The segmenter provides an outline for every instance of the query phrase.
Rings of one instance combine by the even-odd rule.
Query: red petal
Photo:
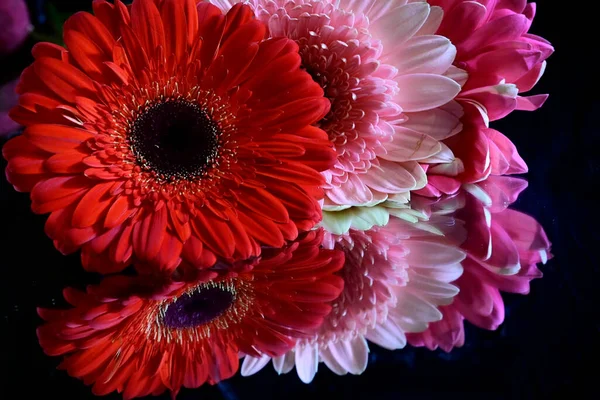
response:
[[[131,202],[130,198],[127,196],[118,196],[112,204],[105,218],[104,225],[105,228],[112,228],[122,224],[126,219],[133,215],[136,210]]]
[[[196,216],[193,222],[193,228],[204,244],[221,256],[227,258],[232,257],[235,249],[235,239],[227,223],[215,217],[212,213],[201,210]]]
[[[72,222],[75,227],[82,228],[88,227],[94,225],[102,218],[102,214],[107,211],[107,209],[112,202],[114,198],[109,194],[109,190],[113,187],[113,182],[106,182],[102,183],[99,183],[90,188],[79,202],[73,214]]]
[[[51,58],[45,57],[41,57],[33,64],[35,72],[44,83],[50,89],[59,96],[70,103],[74,103],[75,97],[80,96],[95,98],[95,90],[92,80],[80,70],[64,62]]]
[[[187,57],[186,51],[187,47],[187,25],[184,5],[181,1],[173,0],[166,0],[163,4],[161,14],[165,31],[166,52],[167,56],[174,54],[178,63],[183,61],[184,57]]]
[[[264,189],[258,188],[244,191],[238,195],[238,199],[239,203],[246,207],[251,211],[258,213],[264,217],[279,223],[285,223],[289,221],[289,216],[287,211],[279,199]]]
[[[84,141],[94,137],[92,133],[85,130],[62,125],[46,124],[38,124],[29,126],[25,131],[24,134],[30,141],[34,145],[46,151],[57,153],[74,149]]]
[[[133,2],[131,10],[131,22],[133,30],[148,55],[153,56],[158,47],[165,48],[165,37],[162,20],[159,12],[153,0],[138,0]]]
[[[87,168],[82,162],[83,159],[89,155],[82,153],[78,151],[69,151],[67,152],[59,153],[52,156],[45,161],[45,167],[50,171],[56,173],[76,173],[84,171]]]
[[[273,222],[254,213],[248,213],[251,215],[248,215],[242,212],[238,212],[238,217],[240,221],[245,227],[247,232],[261,243],[267,245],[275,247],[281,247],[284,243],[284,238],[278,226]]]

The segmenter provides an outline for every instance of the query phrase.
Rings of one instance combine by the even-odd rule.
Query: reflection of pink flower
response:
[[[550,257],[550,243],[542,227],[531,217],[506,207],[516,200],[519,194],[526,186],[526,182],[520,179],[505,177],[491,177],[478,185],[465,185],[470,193],[461,193],[451,201],[460,208],[455,214],[457,219],[464,221],[468,236],[462,247],[467,253],[467,259],[463,260],[464,274],[453,283],[461,290],[451,305],[440,308],[444,316],[443,320],[430,325],[428,330],[422,333],[408,335],[409,342],[413,345],[426,347],[433,349],[439,347],[446,351],[464,344],[464,319],[483,329],[494,330],[504,321],[504,304],[500,292],[528,294],[530,280],[543,276],[536,264],[546,262]],[[447,213],[448,206],[433,205]]]
[[[338,274],[344,281],[344,291],[332,304],[332,310],[314,336],[299,340],[294,349],[285,355],[273,359],[273,365],[278,373],[288,373],[294,365],[302,381],[310,382],[317,371],[320,360],[337,375],[362,373],[367,365],[369,347],[367,340],[391,350],[405,347],[407,332],[423,332],[431,322],[440,320],[439,305],[449,305],[458,290],[448,283],[457,279],[462,272],[461,262],[466,255],[454,244],[450,243],[443,233],[455,238],[463,232],[462,226],[456,225],[453,217],[437,216],[420,225],[394,218],[384,227],[375,227],[368,231],[351,230],[345,235],[326,235],[322,247],[342,250],[345,254],[345,266]],[[251,375],[266,365],[272,359],[266,355],[261,357],[246,356],[242,368],[242,375]]]
[[[24,0],[1,0],[0,5],[0,55],[4,55],[12,52],[18,48],[23,42],[31,30],[31,25],[26,4]]]
[[[18,82],[18,79],[0,86],[0,137],[15,132],[20,126],[10,118],[8,114],[9,110],[15,105],[17,104],[18,96],[15,91],[16,86]]]
[[[544,73],[547,58],[553,53],[553,47],[544,39],[528,33],[535,15],[536,5],[525,0],[429,0],[429,4],[441,7],[445,12],[437,34],[448,37],[457,48],[457,55],[453,65],[466,72],[462,90],[457,99],[465,109],[465,115],[462,119],[464,127],[462,132],[444,141],[454,155],[452,163],[428,167],[429,185],[418,193],[429,196],[438,196],[442,193],[456,193],[461,183],[472,183],[480,181],[491,175],[497,175],[527,172],[527,167],[511,141],[501,133],[488,127],[488,123],[504,117],[515,109],[532,111],[542,106],[548,95],[539,95],[528,97],[520,96],[532,89]]]

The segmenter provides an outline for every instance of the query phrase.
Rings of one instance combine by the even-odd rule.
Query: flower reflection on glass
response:
[[[484,329],[496,330],[505,319],[502,292],[528,294],[532,280],[543,276],[537,265],[551,258],[549,238],[536,219],[510,208],[526,185],[524,180],[507,176],[528,171],[508,133],[496,132],[490,124],[516,110],[534,111],[545,102],[547,95],[525,96],[543,75],[552,45],[529,32],[537,8],[525,0],[204,0],[135,0],[130,4],[93,0],[93,13],[77,12],[64,22],[64,46],[40,42],[32,47],[33,63],[22,72],[20,80],[0,89],[0,129],[9,126],[2,112],[10,107],[11,124],[25,126],[24,132],[3,146],[7,178],[17,191],[29,193],[33,212],[48,215],[44,230],[62,254],[79,252],[84,270],[110,275],[84,291],[65,289],[69,310],[40,309],[39,341],[46,354],[65,357],[59,367],[90,385],[97,396],[119,391],[126,399],[218,383],[235,375],[252,376],[271,363],[279,375],[295,368],[300,380],[308,384],[324,366],[339,375],[364,373],[373,345],[396,351],[408,345],[448,351],[465,344],[464,320]],[[12,51],[23,43],[29,24],[23,1],[2,2],[0,53]]]
[[[517,200],[519,193],[527,187],[527,182],[521,179],[506,177],[492,177],[475,185],[470,185],[449,201],[442,200],[438,203],[425,200],[421,204],[430,214],[445,213],[453,209],[457,219],[463,221],[468,234],[461,246],[468,256],[462,263],[464,270],[463,275],[453,283],[460,290],[452,305],[440,308],[444,316],[442,320],[431,324],[428,330],[422,333],[408,335],[411,345],[425,346],[433,350],[440,347],[446,351],[464,344],[464,319],[481,328],[491,330],[497,329],[504,320],[504,305],[501,292],[529,294],[531,280],[542,277],[542,272],[538,269],[537,264],[547,262],[552,256],[550,252],[551,245],[543,229],[535,219],[525,214],[507,207]]]
[[[175,395],[182,387],[195,388],[207,382],[213,384],[233,376],[238,368],[238,352],[255,355],[264,354],[274,357],[284,354],[295,344],[295,340],[319,326],[331,309],[329,303],[339,295],[343,286],[343,280],[334,274],[343,265],[343,254],[336,250],[320,249],[323,231],[313,231],[282,249],[267,249],[260,260],[230,266],[230,271],[221,267],[199,271],[192,267],[184,269],[184,281],[161,280],[149,275],[134,277],[117,276],[105,278],[101,285],[89,287],[86,293],[71,289],[64,290],[65,299],[75,308],[64,310],[39,309],[39,315],[48,322],[37,330],[41,345],[48,355],[66,355],[61,367],[88,384],[94,384],[93,391],[99,396],[116,390],[128,398],[161,393],[168,389]]]
[[[464,236],[463,228],[453,217],[439,216],[419,226],[393,217],[385,228],[375,227],[367,231],[351,230],[345,235],[326,234],[323,247],[337,249],[345,253],[345,266],[339,273],[344,282],[344,291],[332,305],[332,311],[312,337],[300,339],[292,352],[272,360],[277,373],[286,373],[295,365],[300,379],[308,384],[316,373],[320,361],[337,374],[360,374],[366,369],[369,349],[367,340],[391,350],[403,348],[406,344],[406,333],[425,331],[429,323],[440,320],[442,316],[437,307],[450,304],[458,291],[450,282],[458,278],[462,272],[461,262],[465,257],[464,252],[446,238],[445,234],[455,238]],[[258,358],[246,356],[241,374],[250,375],[256,372],[270,360],[269,355]]]

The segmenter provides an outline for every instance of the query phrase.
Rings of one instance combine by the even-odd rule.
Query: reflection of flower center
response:
[[[219,127],[199,105],[182,99],[174,99],[155,103],[141,109],[134,121],[130,125],[128,138],[132,150],[139,164],[145,168],[158,174],[168,179],[185,179],[199,177],[215,162],[218,154],[220,137],[221,133]]]
[[[220,283],[202,285],[189,292],[182,295],[173,302],[168,305],[163,315],[162,322],[167,328],[178,329],[191,328],[203,325],[223,315],[231,306],[234,302],[236,297],[236,292],[233,285]]]

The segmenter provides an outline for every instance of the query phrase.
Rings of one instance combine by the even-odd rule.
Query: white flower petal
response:
[[[348,340],[341,340],[329,345],[329,349],[332,355],[336,359],[340,366],[349,372],[356,375],[360,374],[365,371],[368,361],[368,354],[369,352],[368,345],[364,337],[358,336]]]
[[[318,369],[319,357],[318,346],[306,344],[301,346],[296,346],[295,358],[296,370],[301,381],[305,383],[310,383],[313,379]]]
[[[405,112],[415,112],[427,110],[435,108],[445,104],[454,99],[461,89],[460,85],[451,79],[440,75],[430,74],[412,74],[400,76],[395,78],[399,87],[399,92],[395,98],[396,101]]]
[[[250,376],[260,371],[271,359],[271,357],[264,355],[258,358],[250,356],[245,356],[245,357],[242,363],[241,370],[241,376]]]
[[[366,336],[369,341],[373,342],[382,347],[389,350],[394,350],[404,348],[406,344],[406,337],[402,329],[392,320],[388,318],[386,321],[377,324],[374,328],[369,330]]]
[[[390,57],[390,61],[398,70],[398,75],[404,75],[414,73],[444,74],[452,64],[456,55],[456,48],[448,39],[442,36],[434,35],[429,35],[425,36],[417,36],[412,38],[406,42],[402,49]]]

